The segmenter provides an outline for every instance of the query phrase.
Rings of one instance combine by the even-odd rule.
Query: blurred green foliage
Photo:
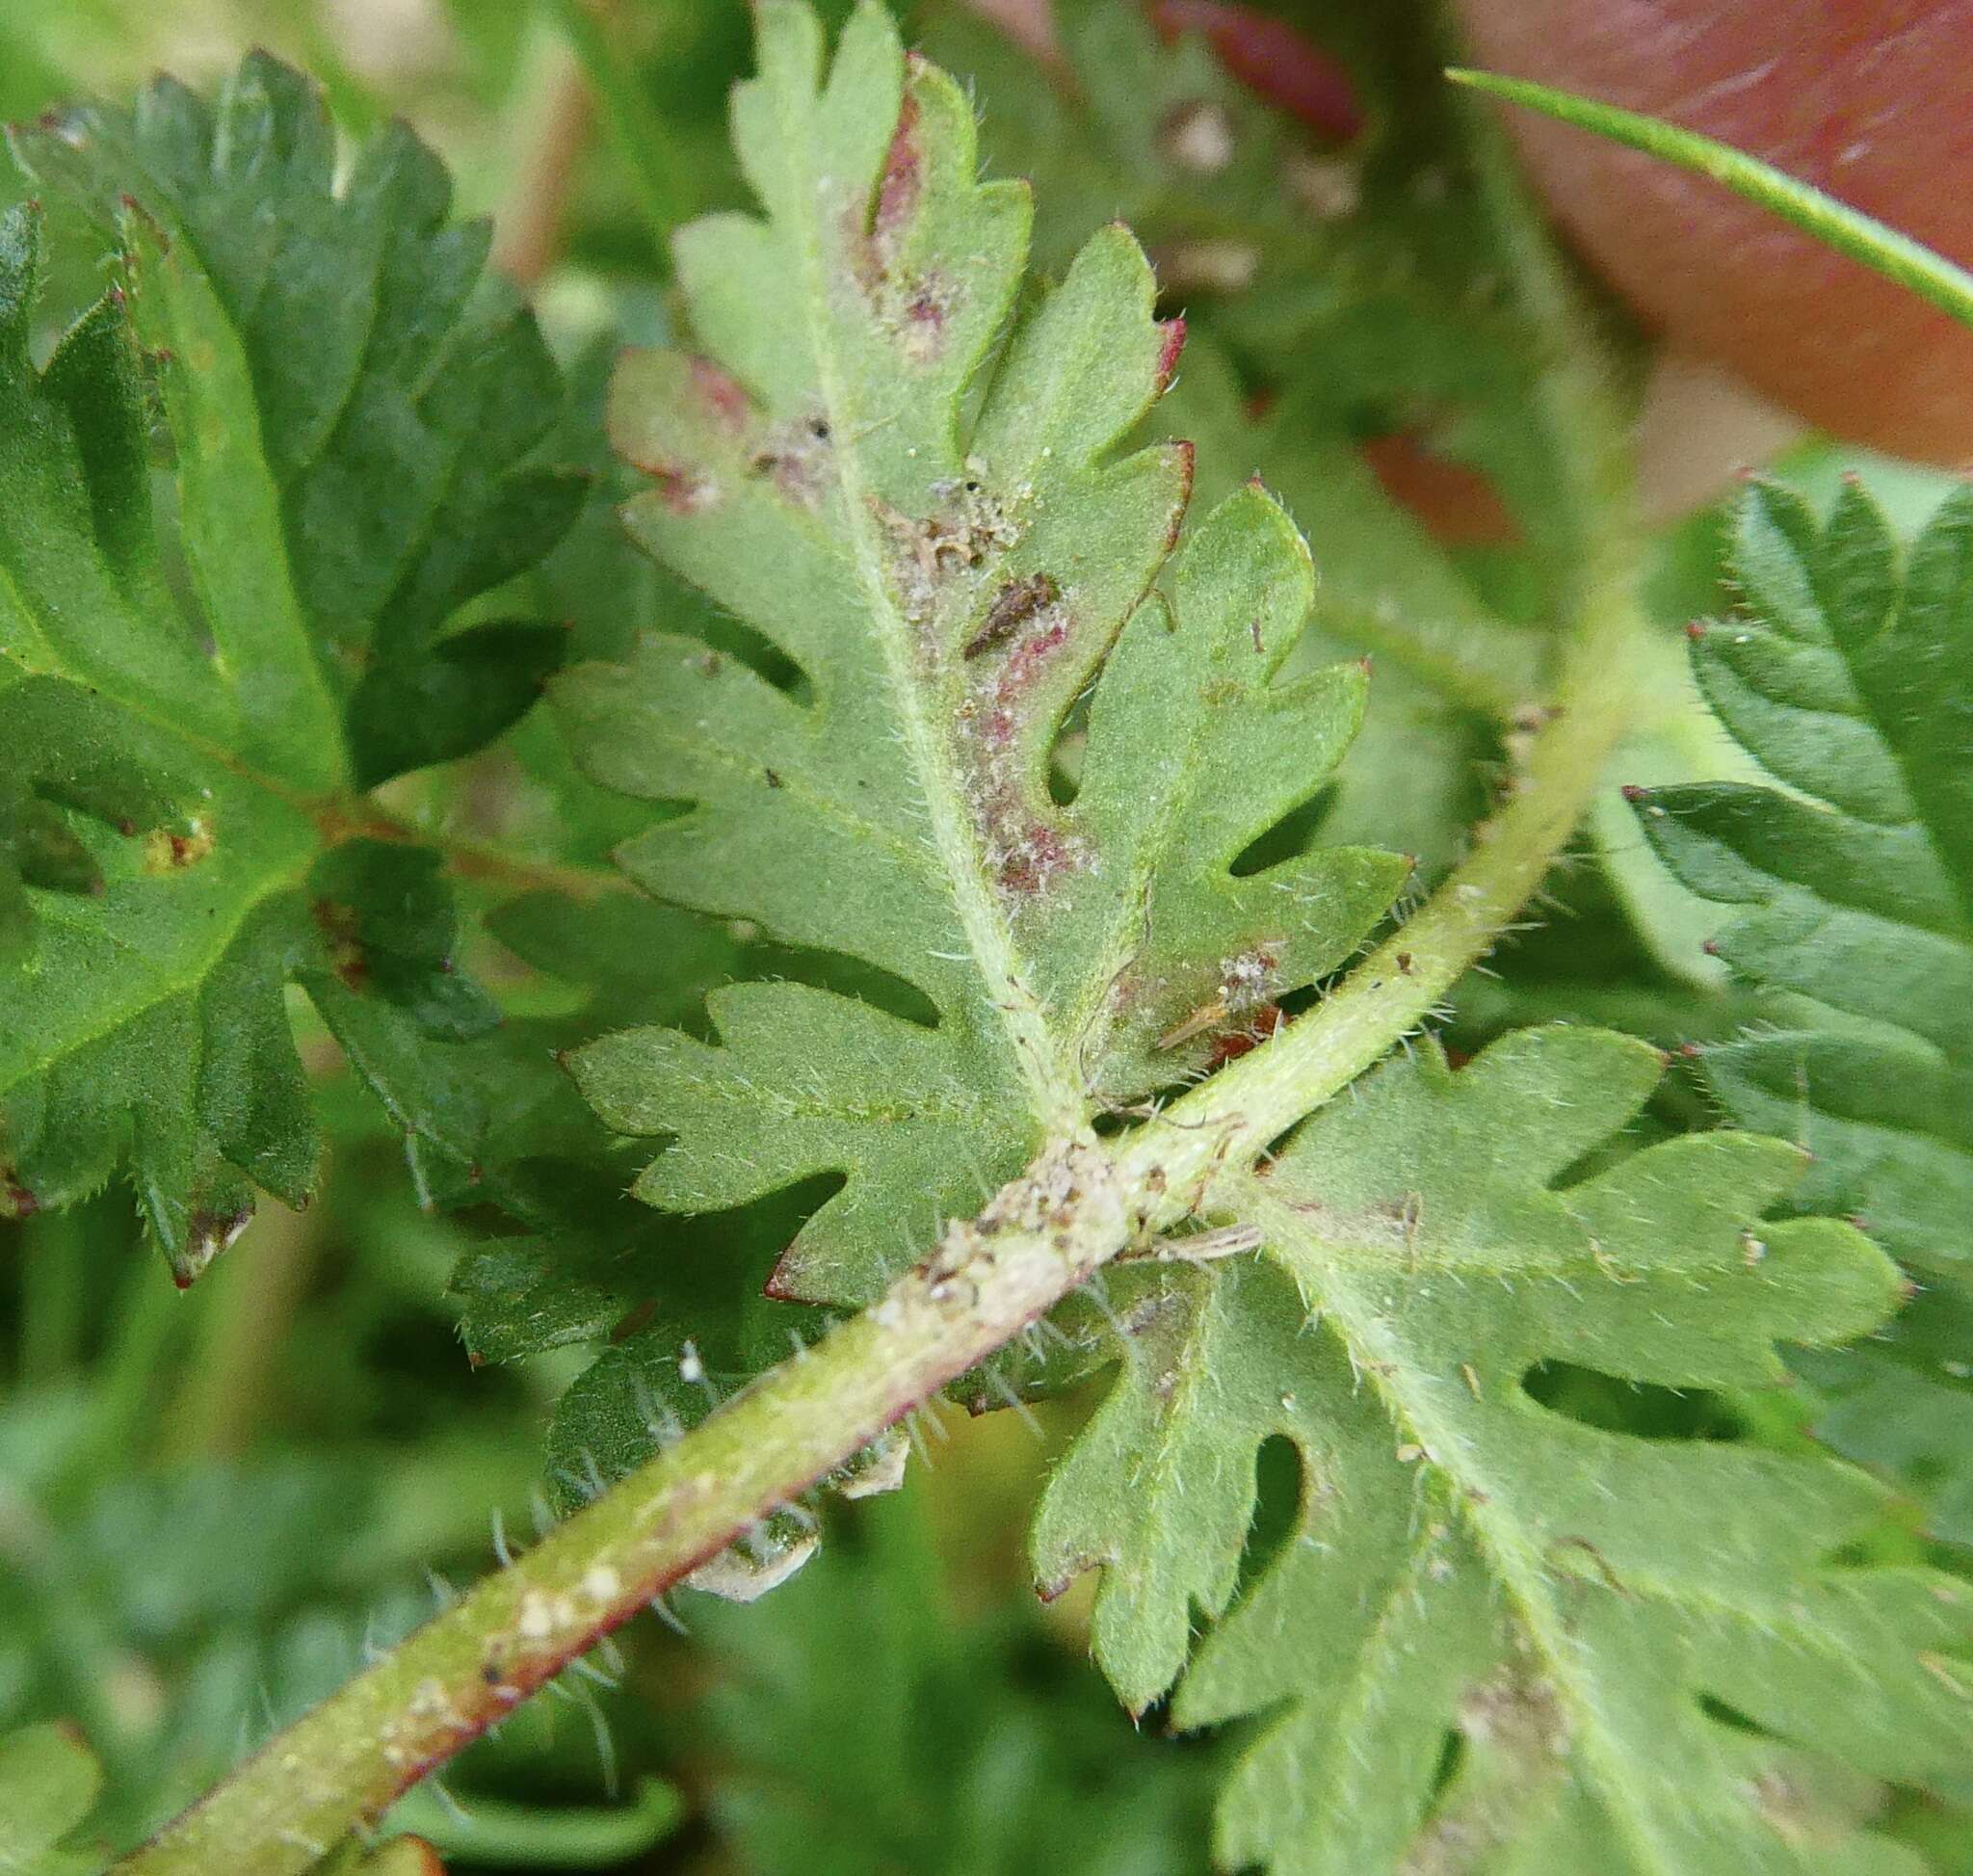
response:
[[[604,1135],[554,1070],[554,1051],[630,1021],[702,1024],[703,991],[739,974],[843,982],[843,968],[598,885],[612,847],[650,815],[584,782],[539,711],[485,754],[392,784],[390,806],[413,826],[496,846],[509,862],[462,871],[466,963],[508,1017],[472,1067],[494,1138],[534,1144],[529,1228],[467,1191],[424,1208],[402,1149],[320,1026],[290,997],[329,1146],[326,1184],[305,1215],[275,1208],[185,1297],[171,1290],[123,1191],[0,1227],[0,1735],[62,1718],[81,1726],[104,1778],[65,1874],[136,1840],[549,1514],[585,1494],[585,1469],[635,1461],[625,1413],[694,1336],[718,1389],[781,1353],[799,1313],[757,1293],[807,1194],[689,1226],[627,1204],[563,1229],[557,1194],[620,1192],[639,1159]],[[935,1465],[906,1497],[840,1508],[818,1561],[755,1607],[676,1598],[690,1645],[651,1617],[408,1800],[396,1821],[440,1847],[453,1870],[823,1871],[831,1876],[1171,1876],[1205,1868],[1211,1791],[1238,1735],[1181,1743],[1125,1722],[1086,1662],[1083,1603],[1038,1614],[1013,1552],[1044,1459],[1080,1410],[1047,1407],[1039,1439],[1007,1414],[928,1448]],[[1392,599],[1437,619],[1510,689],[1539,674],[1547,603],[1568,557],[1507,301],[1483,249],[1475,176],[1441,163],[1430,44],[1377,0],[1321,15],[1375,110],[1360,193],[1338,208],[1332,148],[1248,97],[1197,43],[1164,47],[1121,3],[1065,6],[1071,78],[1045,75],[950,0],[918,0],[907,28],[981,91],[989,163],[1038,177],[1044,264],[1123,212],[1186,287],[1194,349],[1157,425],[1201,440],[1202,503],[1259,471],[1317,538],[1328,564],[1309,656],[1355,648]],[[566,621],[572,658],[619,657],[643,626],[689,629],[758,658],[746,634],[621,540],[597,419],[615,347],[671,330],[663,225],[740,201],[723,97],[750,59],[747,8],[725,0],[0,0],[0,116],[23,120],[82,92],[124,99],[156,68],[209,84],[257,44],[314,72],[349,138],[402,114],[449,160],[461,212],[496,215],[504,245],[545,208],[553,227],[532,285],[547,338],[577,385],[566,448],[598,482],[566,542],[478,615]],[[1475,1048],[1511,1020],[1582,1015],[1664,1041],[1725,1034],[1755,1012],[1698,959],[1692,908],[1626,833],[1592,827],[1549,899],[1568,912],[1458,993],[1453,1039]],[[1327,835],[1398,842],[1442,869],[1484,805],[1504,731],[1485,700],[1393,658],[1327,814]],[[1493,482],[1511,519],[1503,539],[1437,542],[1381,493],[1356,445],[1407,432]],[[55,1794],[45,1820],[0,1815],[0,1860],[40,1857],[93,1797],[66,1734],[0,1746],[0,1778]],[[1723,542],[1703,518],[1667,537],[1654,560],[1653,607],[1670,627],[1712,601]],[[102,290],[102,243],[51,202],[43,340]],[[1147,101],[1224,112],[1244,156],[1221,174],[1191,173],[1153,137]],[[1964,1823],[1901,1795],[1897,1824],[1944,1871],[1973,1869]],[[1712,758],[1675,674],[1652,756],[1681,779]],[[1706,1118],[1693,1086],[1672,1076],[1641,1126],[1654,1138]],[[1906,517],[1937,498],[1937,480],[1872,464]],[[1254,277],[1216,288],[1207,241],[1256,249]],[[1654,1404],[1597,1396],[1595,1410],[1640,1431]],[[1885,1555],[1938,1553],[1908,1529],[1874,1539]],[[1290,1478],[1264,1494],[1260,1529],[1283,1525]],[[1767,1430],[1776,1444],[1800,1440],[1802,1412]],[[0,207],[30,192],[0,165]]]

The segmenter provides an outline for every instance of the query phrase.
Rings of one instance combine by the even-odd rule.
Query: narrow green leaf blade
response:
[[[1713,179],[1839,251],[1909,289],[1963,324],[1973,325],[1973,275],[1910,238],[1761,160],[1680,126],[1529,81],[1472,69],[1453,68],[1445,74],[1458,84],[1557,119]]]

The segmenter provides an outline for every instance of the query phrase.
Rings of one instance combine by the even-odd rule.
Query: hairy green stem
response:
[[[1084,1281],[1142,1227],[1108,1157],[1092,1141],[1058,1147],[999,1195],[977,1221],[952,1225],[929,1257],[870,1308],[759,1379],[681,1440],[586,1508],[267,1745],[236,1776],[118,1867],[129,1876],[299,1876],[355,1827],[380,1816],[395,1797],[501,1718],[592,1644],[640,1611],[652,1598],[838,1465]]]
[[[1569,653],[1553,711],[1511,782],[1513,799],[1501,813],[1476,830],[1474,849],[1426,903],[1309,1014],[1265,1045],[1221,1070],[1168,1112],[1166,1123],[1210,1130],[1223,1138],[1222,1161],[1229,1166],[1250,1163],[1275,1137],[1341,1089],[1430,1014],[1457,980],[1485,954],[1534,890],[1584,812],[1609,755],[1627,731],[1636,704],[1625,678],[1635,615],[1627,578],[1616,570],[1591,593],[1583,631]]]

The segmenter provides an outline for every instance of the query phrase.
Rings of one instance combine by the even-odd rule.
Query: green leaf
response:
[[[425,652],[463,602],[531,566],[565,533],[583,498],[584,480],[538,452],[559,444],[560,381],[530,317],[507,286],[486,275],[487,225],[450,223],[451,184],[437,157],[400,122],[378,131],[337,187],[333,130],[315,87],[276,60],[250,55],[210,105],[163,79],[129,112],[92,104],[13,140],[30,171],[118,216],[142,342],[170,352],[164,400],[185,478],[212,490],[209,502],[188,507],[186,551],[220,644],[261,645],[271,668],[254,681],[304,690],[311,682],[340,701],[373,664]],[[297,699],[282,725],[270,698],[250,714],[255,734],[312,729],[322,756],[334,748],[334,705]],[[424,708],[413,688],[400,707]]]
[[[283,997],[300,983],[408,1137],[465,1169],[482,1117],[432,1044],[484,1032],[493,1007],[453,968],[457,920],[434,855],[407,847],[355,792],[393,773],[476,749],[524,711],[556,660],[559,633],[520,622],[453,628],[459,609],[539,557],[574,516],[585,485],[550,458],[560,382],[526,313],[483,276],[485,229],[446,225],[450,188],[435,158],[400,126],[379,134],[336,187],[333,134],[318,94],[294,71],[256,55],[207,104],[163,80],[130,112],[87,106],[13,134],[14,152],[40,179],[115,217],[123,243],[119,284],[66,333],[43,371],[29,358],[41,263],[39,212],[18,210],[0,225],[0,935],[10,954],[0,1036],[0,1209],[11,1214],[86,1194],[123,1166],[180,1282],[189,1281],[245,1224],[256,1187],[297,1204],[312,1190],[320,1149]],[[171,455],[169,482],[153,489],[152,394]]]
[[[1922,1271],[1953,1275],[1973,1261],[1973,788],[1963,751],[1973,721],[1973,497],[1949,496],[1904,560],[1876,504],[1855,485],[1844,489],[1826,526],[1783,489],[1750,489],[1737,516],[1733,574],[1742,607],[1696,635],[1692,655],[1701,688],[1729,729],[1789,792],[1752,786],[1634,791],[1634,806],[1652,844],[1687,886],[1740,911],[1712,945],[1738,977],[1797,998],[1775,1031],[1704,1050],[1698,1059],[1716,1093],[1744,1123],[1797,1137],[1815,1156],[1800,1196],[1804,1207],[1858,1213],[1888,1248]]]
[[[1565,1410],[1556,1376],[1660,1389],[1744,1388],[1782,1378],[1776,1343],[1829,1342],[1870,1330],[1898,1301],[1895,1269],[1847,1224],[1766,1218],[1802,1168],[1786,1144],[1734,1133],[1685,1136],[1627,1155],[1607,1150],[1662,1072],[1655,1050],[1606,1032],[1549,1027],[1507,1038],[1455,1074],[1434,1047],[1387,1063],[1304,1124],[1239,1207],[1267,1234],[1262,1261],[1183,1270],[1123,1312],[1123,1373],[1048,1486],[1034,1543],[1044,1586],[1097,1563],[1096,1656],[1135,1708],[1178,1683],[1171,1717],[1183,1728],[1268,1714],[1222,1799],[1217,1853],[1226,1865],[1355,1875],[1452,1866],[1677,1876],[1911,1866],[1856,1829],[1877,1812],[1879,1780],[1964,1791],[1973,1727],[1973,1599],[1947,1576],[1833,1560],[1878,1515],[1880,1494],[1860,1472],[1717,1440],[1647,1438]],[[1299,1451],[1302,1482],[1294,1525],[1235,1603],[1260,1445],[1278,1436]],[[1218,1619],[1186,1670],[1196,1611]]]
[[[1500,733],[1538,693],[1539,639],[1493,617],[1423,527],[1389,500],[1353,446],[1326,435],[1316,398],[1284,395],[1258,420],[1247,415],[1243,392],[1223,354],[1197,334],[1189,335],[1182,376],[1151,415],[1159,432],[1194,438],[1199,452],[1196,500],[1217,501],[1255,475],[1265,482],[1310,542],[1319,567],[1313,618],[1290,656],[1289,674],[1351,654],[1369,657],[1374,672],[1361,730],[1321,797],[1320,833],[1328,842],[1375,840],[1417,857],[1422,881],[1435,878],[1463,852],[1469,828],[1492,804],[1481,779],[1483,763],[1498,758]]]
[[[1797,1202],[1854,1215],[1915,1272],[1954,1286],[1937,1313],[1962,1312],[1973,1266],[1973,788],[1964,755],[1973,711],[1973,498],[1950,494],[1904,555],[1875,500],[1854,482],[1842,489],[1825,525],[1801,499],[1773,485],[1749,489],[1735,516],[1732,569],[1740,609],[1695,634],[1692,658],[1701,688],[1726,727],[1788,792],[1757,786],[1632,790],[1634,806],[1656,851],[1692,890],[1740,911],[1711,945],[1739,978],[1781,997],[1774,1023],[1741,1038],[1691,1050],[1713,1094],[1740,1123],[1795,1137],[1814,1155]],[[1972,1542],[1973,1425],[1964,1386],[1964,1341],[1900,1321],[1885,1342],[1805,1364],[1832,1404],[1817,1431],[1845,1452],[1887,1467],[1925,1502],[1934,1531]]]
[[[1812,1424],[1816,1438],[1847,1456],[1895,1477],[1923,1503],[1927,1534],[1973,1551],[1973,1301],[1960,1284],[1924,1289],[1891,1325],[1868,1341],[1841,1351],[1802,1351],[1792,1363],[1814,1387],[1823,1404]]]
[[[821,1174],[845,1181],[801,1230],[774,1279],[782,1295],[866,1300],[940,1214],[970,1208],[1041,1144],[1200,1068],[1350,954],[1406,880],[1407,861],[1364,848],[1294,851],[1249,874],[1242,855],[1323,787],[1361,716],[1365,675],[1353,665],[1275,680],[1310,609],[1308,553],[1276,503],[1256,488],[1230,496],[1193,535],[1162,596],[1145,596],[1176,537],[1191,472],[1184,447],[1114,454],[1170,377],[1179,334],[1152,319],[1150,270],[1120,228],[1096,234],[1055,286],[1016,304],[1029,213],[1021,185],[976,181],[971,109],[949,77],[907,59],[879,6],[858,8],[825,80],[820,27],[805,8],[780,0],[760,13],[760,76],[735,93],[736,140],[768,219],[713,217],[680,234],[677,267],[704,357],[637,355],[618,381],[614,436],[653,485],[626,512],[634,535],[798,669],[786,684],[699,640],[652,636],[624,667],[579,668],[556,682],[557,704],[592,776],[629,794],[690,806],[619,850],[625,869],[661,898],[751,920],[779,943],[859,958],[890,980],[860,1000],[801,983],[733,985],[708,1001],[718,1044],[656,1030],[605,1039],[576,1056],[576,1075],[610,1125],[676,1141],[639,1180],[640,1196],[677,1210],[729,1208]],[[1058,803],[1049,775],[1063,722],[1093,678],[1073,802]]]
[[[99,1860],[60,1849],[61,1842],[86,1822],[102,1785],[101,1771],[86,1744],[71,1728],[52,1722],[0,1736],[0,1871],[9,1876],[86,1876]]]
[[[928,1876],[1022,1876],[1031,1871],[1075,1871],[1077,1876],[1191,1876],[1203,1871],[1207,1801],[1222,1754],[1122,1730],[1096,1676],[1039,1622],[1031,1599],[962,1578],[944,1560],[923,1493],[910,1493],[840,1510],[818,1558],[797,1582],[754,1609],[693,1605],[694,1642],[724,1673],[692,1715],[694,1743],[712,1756],[711,1817],[750,1868],[855,1876],[881,1868]],[[857,1725],[839,1725],[847,1689],[853,1689]]]

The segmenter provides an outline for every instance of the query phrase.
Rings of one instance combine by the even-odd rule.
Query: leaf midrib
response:
[[[959,780],[953,750],[927,707],[926,688],[915,680],[909,634],[891,598],[874,523],[871,492],[864,482],[844,376],[828,315],[829,276],[821,228],[808,198],[818,178],[815,166],[798,161],[791,137],[783,135],[783,155],[789,162],[789,195],[803,203],[794,220],[802,277],[802,305],[823,403],[834,434],[846,441],[832,456],[855,573],[873,621],[905,747],[919,781],[934,847],[944,873],[964,938],[981,975],[981,1000],[993,1011],[1027,1093],[1032,1115],[1048,1138],[1074,1138],[1085,1130],[1087,1111],[1074,1070],[1023,970],[1011,928],[993,897]],[[813,143],[813,98],[802,112],[802,128]]]
[[[1250,1179],[1237,1210],[1261,1224],[1273,1242],[1302,1245],[1323,1268],[1319,1293],[1307,1300],[1345,1344],[1354,1368],[1366,1378],[1398,1427],[1408,1431],[1435,1467],[1460,1488],[1453,1495],[1457,1509],[1491,1576],[1513,1601],[1529,1643],[1540,1656],[1571,1718],[1570,1738],[1592,1764],[1594,1783],[1608,1814],[1637,1860],[1638,1868],[1651,1876],[1686,1876],[1686,1872],[1662,1843],[1648,1816],[1634,1805],[1628,1778],[1629,1754],[1603,1731],[1592,1678],[1582,1672],[1544,1571],[1527,1561],[1528,1544],[1517,1524],[1500,1509],[1501,1499],[1462,1478],[1454,1461],[1462,1440],[1422,1392],[1403,1385],[1412,1371],[1400,1342],[1370,1303],[1356,1295],[1345,1275],[1296,1209]],[[1291,1270],[1299,1284],[1306,1284],[1316,1273],[1297,1265]]]

